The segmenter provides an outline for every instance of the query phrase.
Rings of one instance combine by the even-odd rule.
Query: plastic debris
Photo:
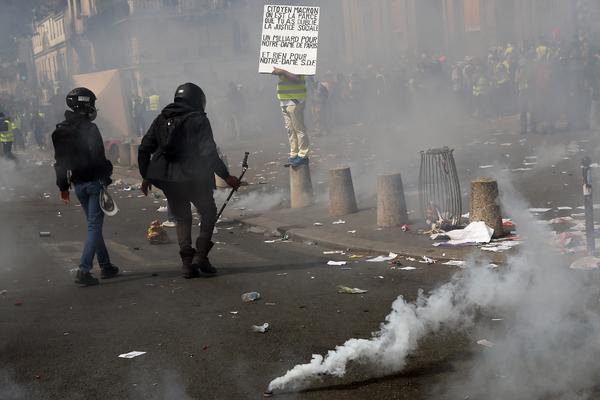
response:
[[[346,221],[339,219],[341,220],[338,220],[331,223],[334,225],[338,225],[347,223],[346,222]]]
[[[399,256],[391,251],[388,256],[380,256],[373,258],[365,260],[367,262],[385,262],[393,260]]]
[[[476,343],[482,346],[489,348],[493,348],[495,345],[496,344],[486,339],[480,339],[482,340],[478,340]]]
[[[419,263],[431,265],[429,264],[433,264],[437,261],[433,259],[426,256],[422,256],[421,259],[420,261],[419,259]]]
[[[166,213],[168,211],[168,207],[166,206],[161,206],[156,210],[157,212]]]
[[[147,231],[147,238],[150,244],[166,244],[170,242],[169,238],[167,233],[161,225],[160,220],[154,220],[150,225]]]
[[[242,301],[245,302],[252,302],[257,300],[261,298],[261,296],[259,292],[251,292],[247,293],[244,293],[241,297]]]
[[[400,270],[409,271],[416,270],[417,268],[410,266],[406,266],[408,267],[397,268]]]
[[[490,242],[495,230],[487,226],[485,222],[481,221],[473,222],[463,229],[455,230],[444,233],[436,234],[431,236],[433,240],[446,237],[451,239],[440,244],[451,246],[469,245],[473,245]]]
[[[352,234],[356,234],[357,230],[351,230],[347,231],[348,233]]]
[[[401,229],[403,232],[407,232],[410,231],[410,226],[408,224],[403,224],[405,225],[402,225]]]
[[[265,323],[261,325],[254,325],[252,326],[252,330],[255,332],[262,333],[266,333],[268,330],[270,326],[269,323]]]
[[[316,222],[312,225],[317,226],[322,226],[325,224],[318,222]]]
[[[551,210],[551,208],[529,208],[528,211],[532,213],[545,213]]]
[[[343,255],[347,254],[343,251],[339,250],[334,250],[336,251],[323,251],[323,254],[325,255],[329,255],[336,254]]]
[[[588,256],[587,257],[583,257],[576,260],[570,265],[569,269],[584,270],[591,270],[598,269],[600,265],[600,258],[596,257]]]
[[[465,265],[465,261],[457,260],[451,260],[442,264],[445,265],[461,267],[464,267]]]
[[[361,294],[366,293],[369,291],[367,290],[356,288],[352,288],[345,286],[341,285],[337,287],[337,293],[344,294]]]
[[[146,352],[140,351],[131,351],[131,352],[118,355],[119,358],[122,358],[129,359],[133,358],[146,354]]]
[[[343,266],[347,264],[347,262],[345,261],[328,261],[327,265],[332,266]]]

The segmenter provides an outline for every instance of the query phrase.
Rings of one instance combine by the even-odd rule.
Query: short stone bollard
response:
[[[494,229],[494,238],[498,238],[504,235],[501,212],[498,186],[497,181],[491,178],[482,177],[471,182],[470,216],[469,216],[470,222],[484,221],[489,227]]]
[[[139,144],[130,144],[130,165],[133,166],[137,166],[138,164],[138,156]]]
[[[117,145],[118,149],[119,164],[123,166],[127,166],[131,165],[130,150],[130,144],[128,143],[121,143]]]
[[[401,174],[392,174],[378,177],[377,184],[377,225],[381,227],[391,227],[403,225],[408,223],[408,216],[402,181]]]
[[[313,192],[309,164],[304,164],[297,167],[290,167],[290,188],[291,208],[303,208],[312,204],[313,200]]]
[[[358,212],[357,204],[355,196],[350,168],[346,167],[344,168],[333,169],[329,170],[329,212],[331,216],[340,216]]]

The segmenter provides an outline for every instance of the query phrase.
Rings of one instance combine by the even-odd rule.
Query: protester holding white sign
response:
[[[291,167],[296,167],[308,163],[309,143],[304,121],[304,110],[307,91],[305,79],[305,75],[315,75],[316,71],[318,40],[319,7],[266,5],[264,9],[263,28],[259,66],[259,73],[271,73],[280,77],[277,86],[277,97],[281,107],[290,145],[290,150],[288,162]]]

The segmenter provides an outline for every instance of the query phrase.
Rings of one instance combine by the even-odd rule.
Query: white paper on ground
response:
[[[338,220],[331,223],[334,225],[345,224],[346,222],[346,221],[339,219],[341,220]]]
[[[337,254],[341,255],[345,255],[345,252],[340,250],[335,250],[333,251],[323,251],[323,254],[326,255]]]
[[[252,329],[254,332],[263,333],[267,332],[269,328],[269,323],[265,323],[261,325],[254,325],[253,324]]]
[[[465,261],[457,260],[451,260],[442,264],[445,265],[461,267],[464,267],[465,265]]]
[[[421,258],[423,259],[419,260],[419,263],[426,264],[430,265],[436,262],[435,260],[426,256],[422,256]]]
[[[472,243],[490,243],[494,230],[486,225],[484,221],[476,221],[478,222],[473,222],[463,229],[451,231],[441,235],[451,238],[446,243],[450,245],[458,245]]]
[[[496,344],[486,339],[480,339],[482,340],[478,340],[477,343],[478,344],[485,347],[489,348],[493,348],[495,345]]]
[[[347,264],[347,262],[345,261],[328,261],[327,265],[332,266],[343,266]]]
[[[417,269],[417,268],[409,266],[405,267],[399,268],[397,269],[407,271],[415,270]]]
[[[551,208],[529,208],[528,211],[532,213],[543,213],[547,212],[551,210]]]
[[[366,260],[366,262],[384,262],[393,260],[399,256],[391,251],[388,256],[380,256]]]
[[[138,351],[131,351],[131,352],[118,355],[119,358],[124,358],[129,359],[133,358],[146,354],[146,352]]]

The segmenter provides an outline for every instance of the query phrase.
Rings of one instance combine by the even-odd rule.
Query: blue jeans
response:
[[[75,191],[78,198],[85,213],[88,227],[88,232],[81,259],[79,269],[87,273],[92,269],[94,256],[97,255],[98,262],[101,268],[110,265],[110,258],[104,240],[102,232],[103,224],[104,214],[100,207],[99,198],[102,186],[98,181],[87,182],[75,184]]]

